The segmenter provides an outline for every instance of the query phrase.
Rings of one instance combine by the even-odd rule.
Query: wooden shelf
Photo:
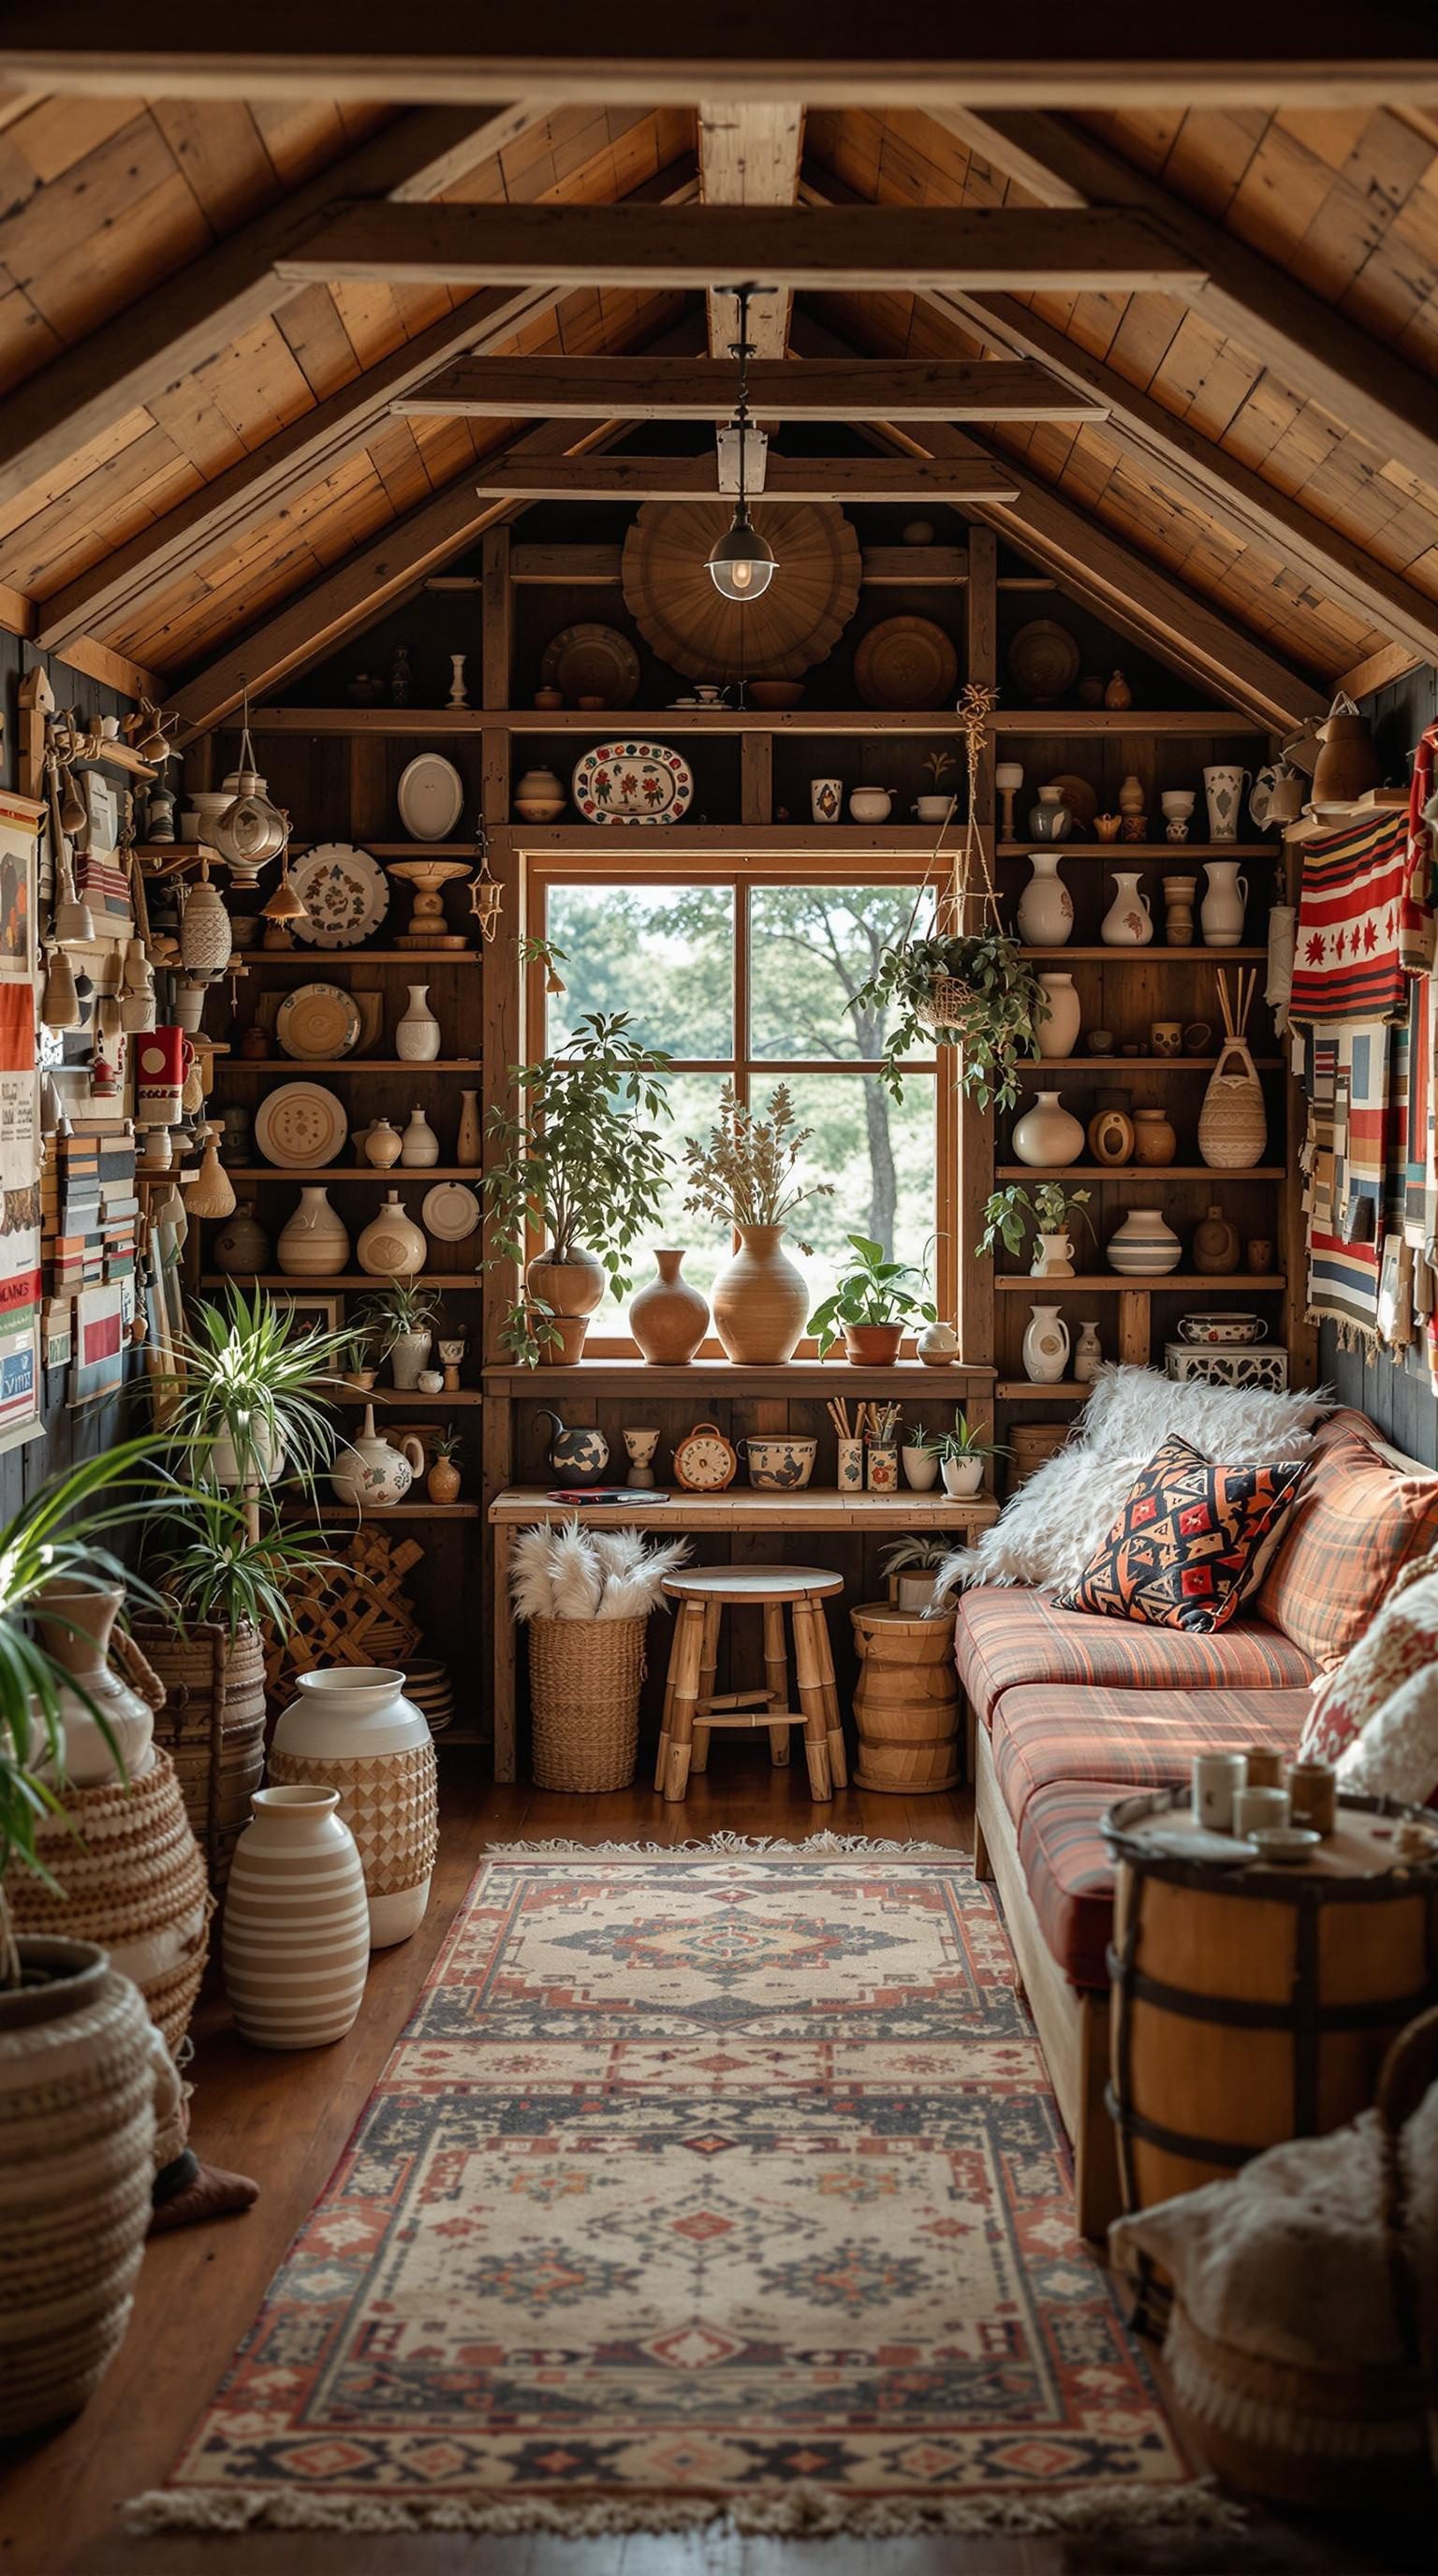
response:
[[[1287,1176],[1283,1165],[1255,1166],[1242,1171],[1217,1169],[1205,1164],[1174,1164],[1163,1166],[1146,1166],[1133,1162],[1121,1166],[1077,1165],[1041,1169],[1016,1163],[996,1165],[996,1178],[1011,1179],[1039,1181],[1059,1177],[1066,1183],[1071,1180],[1085,1182],[1139,1181],[1149,1185],[1176,1180],[1236,1181],[1283,1181]]]
[[[815,706],[783,710],[660,707],[586,710],[521,708],[493,709],[268,706],[250,710],[253,733],[368,733],[393,736],[462,735],[498,730],[520,733],[571,732],[653,736],[664,731],[865,734],[912,731],[956,733],[959,729],[953,709],[893,710]],[[1268,736],[1272,729],[1257,718],[1229,708],[1115,711],[1071,709],[999,709],[989,722],[996,735],[1219,735]]]
[[[288,1291],[302,1296],[309,1291],[323,1293],[353,1288],[377,1292],[395,1283],[392,1278],[365,1274],[339,1274],[320,1277],[301,1277],[285,1274],[201,1273],[201,1287],[223,1287],[237,1281],[249,1286]],[[410,1275],[404,1284],[481,1294],[484,1283],[481,1274],[470,1272],[444,1273],[423,1272]]]
[[[1032,840],[1000,841],[996,852],[1000,858],[1016,859],[1056,850],[1060,857],[1113,862],[1165,860],[1177,873],[1187,860],[1201,866],[1211,860],[1281,858],[1284,854],[1280,842],[1204,844],[1193,842],[1179,844],[1118,842],[1104,843],[1081,837],[1048,844]]]
[[[673,1366],[615,1358],[528,1369],[507,1363],[484,1368],[485,1391],[511,1397],[542,1396],[548,1393],[634,1394],[643,1389],[657,1396],[681,1395],[691,1390],[702,1400],[739,1395],[782,1395],[798,1402],[847,1389],[859,1395],[896,1394],[943,1396],[945,1387],[994,1379],[993,1366],[958,1363],[935,1369],[915,1360],[879,1367],[861,1367],[843,1360],[798,1360],[771,1366],[735,1364],[719,1356]]]
[[[1046,1085],[1050,1077],[1111,1071],[1130,1072],[1160,1070],[1166,1073],[1188,1072],[1201,1073],[1214,1069],[1220,1060],[1216,1054],[1184,1055],[1178,1057],[1146,1055],[1098,1055],[1060,1059],[1033,1058],[1022,1069],[1037,1082],[1041,1076]],[[1283,1058],[1276,1056],[1253,1058],[1256,1071],[1278,1071],[1283,1069]]]
[[[1228,708],[1163,710],[1143,709],[1006,709],[1001,706],[989,721],[996,736],[1013,735],[1222,735],[1269,736],[1273,729],[1258,718]]]
[[[322,1167],[325,1187],[335,1183],[431,1183],[442,1180],[458,1180],[478,1187],[484,1175],[473,1166],[439,1165],[406,1167],[398,1164],[386,1169],[372,1166]],[[314,1168],[224,1165],[231,1183],[260,1184],[271,1181],[295,1182],[314,1185],[317,1177]]]
[[[1157,941],[1138,947],[1102,945],[1094,946],[1024,947],[1018,952],[1025,960],[1092,962],[1111,964],[1154,964],[1190,965],[1197,960],[1211,960],[1217,965],[1233,962],[1266,962],[1267,947],[1247,946],[1174,948]]]
[[[1101,1273],[1039,1280],[1030,1274],[1001,1274],[993,1282],[996,1292],[1035,1294],[1040,1291],[1062,1296],[1080,1292],[1135,1292],[1150,1294],[1199,1289],[1211,1293],[1241,1289],[1246,1293],[1283,1291],[1287,1283],[1284,1275],[1223,1274],[1219,1276],[1175,1271],[1159,1277],[1128,1277],[1111,1270]]]
[[[906,1531],[924,1527],[960,1530],[993,1522],[999,1505],[987,1494],[961,1501],[942,1493],[848,1494],[830,1488],[811,1488],[776,1495],[738,1487],[716,1495],[697,1495],[672,1487],[668,1503],[634,1507],[641,1526],[661,1529],[835,1532]],[[489,1523],[502,1530],[538,1521],[565,1519],[576,1506],[551,1501],[545,1488],[510,1487],[497,1494],[488,1512]],[[624,1525],[625,1505],[592,1506],[592,1520],[599,1527]]]
[[[1015,1402],[1033,1399],[1083,1400],[1093,1393],[1092,1384],[1067,1380],[1044,1386],[1024,1378],[1000,1380],[996,1389],[997,1400],[1005,1402]]]
[[[418,1075],[452,1072],[482,1072],[482,1062],[477,1059],[432,1059],[416,1062],[408,1059],[354,1056],[338,1059],[318,1059],[279,1057],[246,1057],[237,1053],[231,1057],[229,1070],[259,1074],[280,1071],[300,1080],[311,1073],[335,1073],[365,1071],[391,1071]]]
[[[891,859],[933,857],[938,826],[916,826],[896,821],[874,826],[783,823],[750,826],[677,823],[663,826],[566,824],[528,825],[517,821],[491,830],[491,849],[518,848],[530,857],[594,856],[599,850],[627,860],[639,856],[654,865],[688,856],[791,861],[796,856]]]
[[[327,1391],[324,1400],[337,1406],[361,1409],[370,1405],[383,1409],[403,1409],[414,1404],[423,1407],[475,1407],[483,1404],[484,1396],[478,1389],[464,1388],[451,1393],[431,1393],[419,1390],[405,1391],[389,1387],[367,1391],[347,1387]]]
[[[480,965],[483,952],[473,947],[445,948],[353,947],[338,951],[309,948],[270,949],[258,944],[234,951],[238,962],[247,966],[292,966],[327,972],[333,967],[357,964],[450,965]],[[427,854],[446,855],[439,845],[418,845]],[[384,846],[366,842],[365,847],[374,856]]]
[[[447,1505],[429,1503],[405,1503],[387,1507],[366,1506],[362,1514],[336,1496],[322,1499],[311,1517],[322,1518],[324,1514],[343,1515],[346,1526],[377,1521],[476,1521],[482,1517],[482,1507],[478,1502],[462,1501]],[[305,1515],[309,1506],[285,1506],[285,1517]]]

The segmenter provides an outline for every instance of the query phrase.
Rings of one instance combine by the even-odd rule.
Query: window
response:
[[[853,1000],[889,944],[930,904],[911,873],[880,874],[872,860],[862,881],[831,861],[813,878],[691,861],[673,881],[561,867],[531,874],[531,920],[563,957],[564,994],[546,995],[538,972],[528,992],[528,1022],[552,1053],[587,1013],[627,1011],[635,1035],[670,1054],[673,1172],[666,1226],[653,1238],[689,1246],[684,1273],[706,1293],[731,1247],[706,1220],[684,1212],[683,1139],[708,1131],[725,1080],[760,1114],[779,1080],[790,1086],[802,1124],[814,1129],[802,1165],[812,1179],[832,1181],[835,1195],[805,1202],[789,1231],[814,1247],[808,1269],[816,1305],[830,1289],[850,1231],[874,1235],[899,1258],[930,1269],[947,1310],[954,1303],[950,1253],[951,1085],[934,1056],[906,1068],[904,1102],[895,1105],[872,1070],[887,1034],[884,1022],[857,1016]],[[608,1299],[591,1327],[590,1352],[629,1344],[622,1308]],[[635,1262],[636,1282],[649,1272],[642,1251]]]

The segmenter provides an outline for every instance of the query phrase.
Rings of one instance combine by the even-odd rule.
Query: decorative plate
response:
[[[1098,796],[1091,784],[1076,773],[1060,773],[1051,780],[1044,782],[1060,789],[1063,804],[1069,809],[1079,830],[1085,833],[1091,832],[1098,809]]]
[[[618,711],[632,703],[638,692],[641,675],[640,659],[634,645],[622,632],[602,623],[586,622],[573,625],[556,634],[543,651],[540,669],[542,687],[559,689],[568,700],[594,696]]]
[[[321,844],[295,863],[290,872],[292,886],[306,908],[306,918],[294,924],[298,937],[322,948],[352,947],[371,934],[385,918],[390,902],[390,885],[384,871],[370,854],[348,843]]]
[[[574,769],[571,793],[578,811],[591,823],[668,824],[676,821],[686,812],[693,795],[693,776],[687,762],[670,747],[642,740],[621,740],[601,744],[584,755]]]
[[[673,1456],[675,1480],[688,1490],[698,1492],[718,1492],[727,1489],[737,1473],[738,1457],[734,1447],[716,1425],[707,1422],[698,1424],[675,1444]]]
[[[326,982],[300,985],[282,1001],[275,1020],[275,1033],[281,1051],[296,1060],[320,1060],[344,1057],[357,1045],[362,1033],[362,1013],[349,991]]]
[[[401,775],[395,795],[400,822],[412,838],[421,841],[443,841],[450,836],[464,809],[465,791],[463,779],[453,763],[437,753],[428,752],[412,758]]]
[[[878,709],[919,709],[940,706],[954,697],[958,676],[958,653],[952,640],[934,621],[917,615],[898,615],[878,623],[863,636],[854,658],[854,681],[862,703]]]
[[[449,1243],[465,1240],[475,1232],[480,1222],[480,1203],[474,1191],[463,1183],[447,1182],[430,1187],[422,1203],[422,1222],[427,1233],[436,1240]]]
[[[256,1147],[265,1160],[281,1167],[320,1168],[333,1162],[345,1145],[349,1123],[344,1106],[330,1090],[313,1082],[297,1081],[282,1085],[267,1095],[256,1113],[254,1131]]]
[[[1066,693],[1077,679],[1081,662],[1080,648],[1071,634],[1054,619],[1039,619],[1028,622],[1014,635],[1007,653],[1007,669],[1025,704],[1039,706],[1051,703]]]

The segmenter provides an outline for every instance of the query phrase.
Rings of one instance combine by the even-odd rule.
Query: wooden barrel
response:
[[[958,1740],[959,1701],[951,1622],[903,1613],[888,1604],[869,1603],[851,1611],[860,1671],[853,1704],[859,1743],[856,1785],[866,1789],[909,1796],[948,1789],[959,1777]]]
[[[1336,1831],[1302,1867],[1224,1866],[1165,1853],[1153,1836],[1187,1817],[1187,1791],[1127,1799],[1110,1811],[1103,1830],[1118,1863],[1113,1943],[1110,2094],[1125,2209],[1140,2209],[1232,2173],[1271,2144],[1333,2130],[1372,2104],[1384,2053],[1400,2028],[1438,1998],[1438,1840],[1428,1811],[1366,1798],[1343,1801]],[[1426,1848],[1399,1851],[1406,1827],[1422,1827]]]

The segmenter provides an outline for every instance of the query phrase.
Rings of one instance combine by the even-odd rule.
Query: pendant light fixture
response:
[[[708,569],[718,592],[738,604],[761,596],[769,586],[778,567],[772,548],[751,523],[747,497],[747,471],[750,434],[747,385],[748,362],[754,351],[748,337],[748,304],[754,287],[747,283],[736,288],[739,339],[730,346],[739,363],[739,384],[733,426],[737,433],[738,461],[738,493],[734,521],[708,557]]]
[[[233,800],[219,812],[210,833],[215,850],[230,868],[237,883],[253,882],[259,867],[285,851],[289,837],[289,817],[266,796],[266,781],[256,769],[249,725],[247,681],[242,681],[243,705],[240,766],[223,781],[226,788],[233,790]]]

